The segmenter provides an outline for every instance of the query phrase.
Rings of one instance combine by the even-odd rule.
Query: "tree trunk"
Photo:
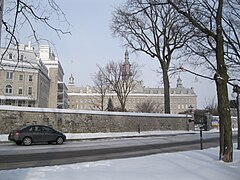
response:
[[[105,96],[103,94],[101,97],[101,111],[104,111],[104,100]]]
[[[126,103],[122,101],[120,104],[121,104],[121,111],[124,112],[126,111],[125,105]]]
[[[163,75],[164,91],[164,109],[166,114],[170,114],[170,88],[169,81],[168,72],[167,70],[163,68]]]
[[[219,159],[224,161],[225,162],[232,162],[232,155],[233,151],[232,138],[231,119],[230,112],[230,106],[228,96],[227,88],[227,84],[225,81],[219,82],[219,81],[216,77],[215,81],[216,81],[218,100],[219,122],[220,132],[220,155]],[[221,74],[221,78],[222,77],[225,75]]]
[[[215,38],[216,42],[216,51],[217,69],[217,73],[216,73],[214,78],[216,83],[218,100],[218,104],[220,132],[220,156],[219,158],[225,162],[232,162],[233,158],[232,156],[233,152],[232,137],[231,120],[230,109],[230,105],[228,95],[227,87],[228,77],[227,70],[224,59],[224,48],[223,44],[224,44],[222,33],[222,16],[223,0],[219,0],[218,10],[216,20],[217,30],[217,34]]]
[[[118,97],[120,104],[121,108],[121,112],[125,112],[126,110],[125,105],[126,107],[126,97],[124,97],[118,96]]]

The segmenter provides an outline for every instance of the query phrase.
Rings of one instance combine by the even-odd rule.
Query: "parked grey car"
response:
[[[25,126],[9,133],[8,140],[15,142],[17,145],[21,145],[22,144],[28,146],[32,144],[33,143],[41,143],[45,142],[50,144],[51,143],[56,142],[56,144],[64,144],[62,143],[66,141],[66,136],[62,133],[53,129],[53,128],[43,125],[28,125],[30,126]]]

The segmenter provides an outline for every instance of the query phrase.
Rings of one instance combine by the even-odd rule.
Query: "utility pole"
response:
[[[240,86],[238,85],[238,81],[235,81],[233,84],[233,89],[232,98],[233,96],[236,100],[237,116],[238,129],[237,142],[237,149],[240,150],[240,111],[239,113],[240,109],[240,96],[239,98],[240,90]]]

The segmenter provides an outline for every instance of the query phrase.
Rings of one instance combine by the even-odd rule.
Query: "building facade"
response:
[[[99,110],[99,104],[101,100],[101,95],[94,90],[94,87],[86,86],[88,87],[76,87],[74,83],[74,79],[72,75],[70,76],[68,85],[69,93],[68,92],[69,107],[70,109],[91,110]],[[153,103],[156,106],[155,111],[157,113],[164,113],[164,88],[151,88],[145,87],[140,83],[138,87],[132,92],[128,95],[126,105],[126,110],[132,112],[138,112],[137,106],[144,103],[149,102]],[[177,114],[189,110],[189,107],[197,108],[197,96],[195,93],[193,88],[185,88],[183,85],[180,76],[177,80],[177,84],[175,88],[170,89],[171,114]],[[114,107],[121,107],[117,97],[116,93],[106,93],[104,100],[104,109],[107,109],[108,101],[111,97]]]
[[[50,100],[48,106],[50,108],[55,108],[64,109],[68,108],[68,102],[67,87],[65,83],[63,82],[64,72],[60,62],[55,56],[54,52],[51,49],[49,45],[41,45],[39,51],[39,57],[47,68],[48,70],[48,75],[51,81],[50,83],[49,98]]]
[[[31,107],[48,107],[49,99],[49,95],[50,79],[48,76],[48,71],[46,67],[40,59],[36,55],[33,50],[30,43],[27,45],[21,45],[17,48],[9,48],[7,51],[4,47],[0,49],[1,55],[5,54],[4,55],[0,65],[1,66],[0,71],[0,104],[3,105],[26,106]]]
[[[49,45],[41,45],[37,54],[35,52],[29,41],[29,45],[21,45],[17,48],[11,48],[7,49],[3,48],[0,49],[1,55],[4,54],[3,58],[0,64],[0,105],[26,106],[33,107],[58,108],[68,108],[67,99],[67,87],[63,81],[64,72],[62,67],[60,63],[55,56]]]

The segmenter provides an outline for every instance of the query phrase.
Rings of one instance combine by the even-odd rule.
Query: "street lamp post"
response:
[[[237,149],[240,150],[240,116],[239,111],[240,107],[239,109],[240,104],[239,100],[240,100],[239,96],[240,92],[240,87],[238,85],[238,81],[234,81],[233,90],[232,97],[236,99],[237,113],[237,118],[238,128],[237,143]]]
[[[189,118],[187,123],[189,124],[187,124],[188,130],[189,132],[191,128],[192,129],[190,126],[190,125],[193,121],[194,124],[194,115],[193,108],[194,108],[191,104],[188,108],[186,115],[187,119],[189,114],[191,117],[192,118]]]

